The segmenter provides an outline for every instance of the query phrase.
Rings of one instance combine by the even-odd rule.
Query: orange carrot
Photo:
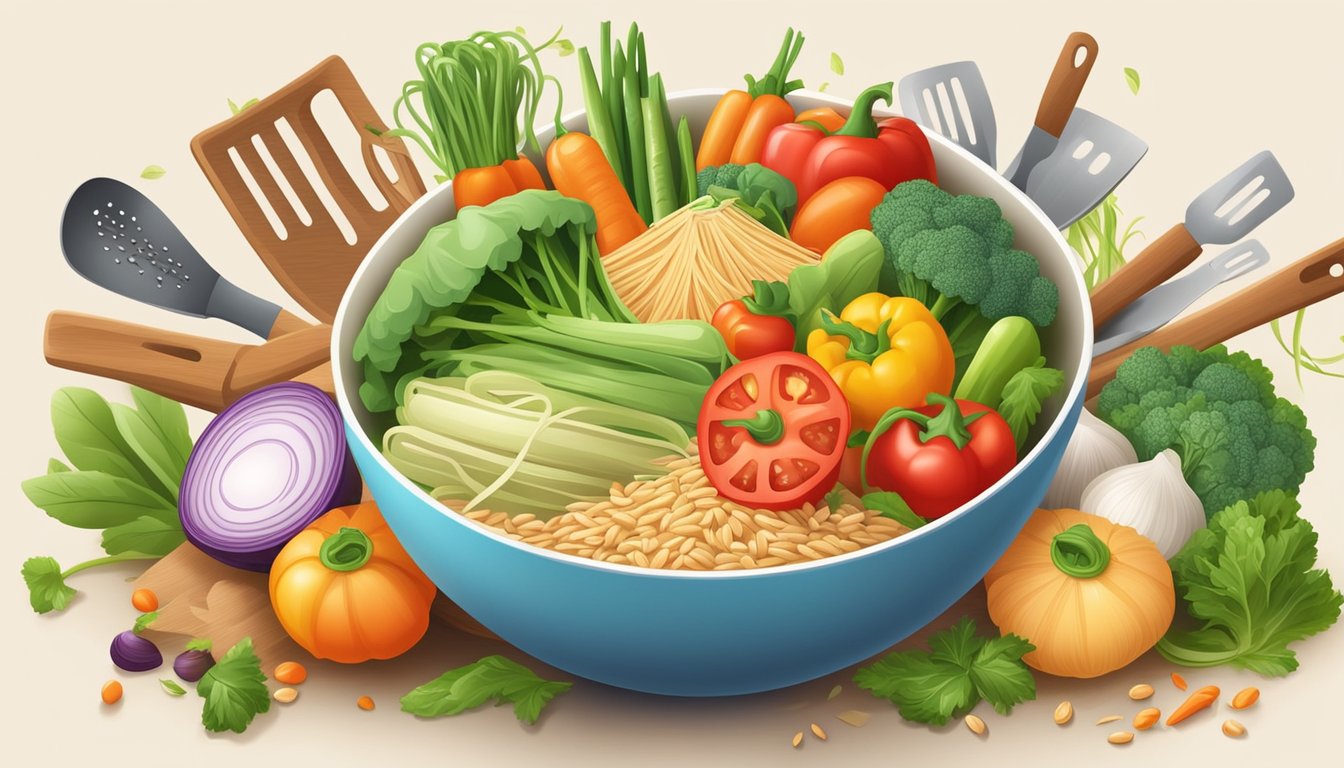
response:
[[[459,209],[471,205],[483,206],[526,189],[545,189],[538,171],[531,161],[523,156],[494,166],[462,169],[452,180],[456,205]]]
[[[747,164],[759,161],[762,148],[770,131],[780,125],[794,121],[795,115],[793,108],[784,98],[773,94],[765,94],[754,100],[734,144],[730,160],[734,164]]]
[[[1220,689],[1216,686],[1204,686],[1190,694],[1188,698],[1166,719],[1166,725],[1170,726],[1181,722],[1196,713],[1211,706],[1216,701],[1220,694]]]
[[[620,180],[603,153],[599,144],[588,134],[568,132],[553,141],[547,151],[546,160],[548,169],[556,190],[567,196],[586,201],[594,210],[598,226],[597,239],[599,254],[610,253],[646,230],[647,226],[635,208]]]
[[[828,183],[805,201],[796,214],[790,232],[791,240],[819,254],[823,253],[837,240],[851,232],[861,229],[871,229],[871,211],[880,203],[887,191],[883,183],[864,177],[844,177]]]
[[[696,158],[696,167],[697,171],[710,166],[717,166],[729,162],[735,143],[745,121],[753,101],[750,95],[740,90],[731,90],[721,97],[710,116],[700,140],[700,145]]]
[[[1178,672],[1171,672],[1171,679],[1174,685],[1179,689],[1183,691],[1187,690],[1188,685],[1185,679]]]
[[[809,122],[815,123],[828,133],[833,133],[842,128],[847,120],[847,116],[842,115],[831,107],[820,107],[802,111],[794,118],[794,122],[802,123]]]

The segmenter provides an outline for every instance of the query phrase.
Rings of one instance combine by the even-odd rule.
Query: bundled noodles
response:
[[[491,371],[464,378],[416,379],[407,384],[404,403],[398,410],[398,425],[385,433],[383,453],[398,471],[426,488],[437,499],[468,499],[464,512],[484,504],[545,519],[562,512],[569,503],[605,499],[614,479],[657,475],[667,471],[657,461],[688,454],[686,433],[674,422],[658,416],[551,389],[519,374]]]
[[[753,280],[784,281],[796,266],[816,263],[819,256],[768,229],[731,200],[721,203],[704,196],[654,224],[646,232],[601,259],[613,291],[642,322],[687,319],[709,320],[721,303],[751,293]]]

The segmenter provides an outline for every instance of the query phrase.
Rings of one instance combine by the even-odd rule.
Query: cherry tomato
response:
[[[838,387],[822,367],[807,356],[786,350],[746,360],[727,369],[707,392],[698,421],[697,440],[701,462],[708,479],[723,497],[752,508],[777,510],[794,508],[819,500],[835,486],[850,425],[849,407]]]
[[[723,303],[711,317],[711,324],[723,337],[730,353],[741,361],[775,352],[793,350],[795,342],[794,326],[784,317],[752,313],[742,298]]]
[[[916,514],[927,519],[940,517],[970,501],[1007,473],[1017,462],[1017,448],[1011,429],[997,412],[979,403],[962,400],[953,401],[946,396],[934,394],[929,397],[930,405],[916,409],[893,409],[879,421],[867,446],[866,476],[869,486],[898,493]]]

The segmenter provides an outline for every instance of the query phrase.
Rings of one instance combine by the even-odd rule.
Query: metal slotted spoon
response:
[[[996,128],[994,111],[980,70],[973,61],[961,61],[933,67],[909,74],[902,78],[898,87],[899,103],[904,114],[921,125],[947,138],[973,154],[991,168],[996,168]],[[959,91],[964,101],[964,110],[957,97]]]

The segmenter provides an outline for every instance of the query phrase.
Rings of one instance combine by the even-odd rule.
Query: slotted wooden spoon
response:
[[[190,145],[196,160],[246,238],[281,285],[296,301],[321,321],[331,323],[350,278],[369,249],[398,216],[426,191],[401,138],[382,135],[387,129],[344,61],[333,55],[275,93],[194,137]],[[340,159],[313,113],[313,98],[330,89],[359,136],[365,169],[389,205],[379,211],[370,203]],[[354,243],[349,243],[281,134],[277,123],[286,122],[306,151],[327,192],[354,232]],[[283,237],[272,225],[230,153],[234,151],[284,229]],[[280,181],[286,183],[310,218],[308,225],[286,196]],[[397,177],[390,178],[377,160],[376,147],[385,150]],[[255,142],[263,145],[283,179],[273,176]]]

